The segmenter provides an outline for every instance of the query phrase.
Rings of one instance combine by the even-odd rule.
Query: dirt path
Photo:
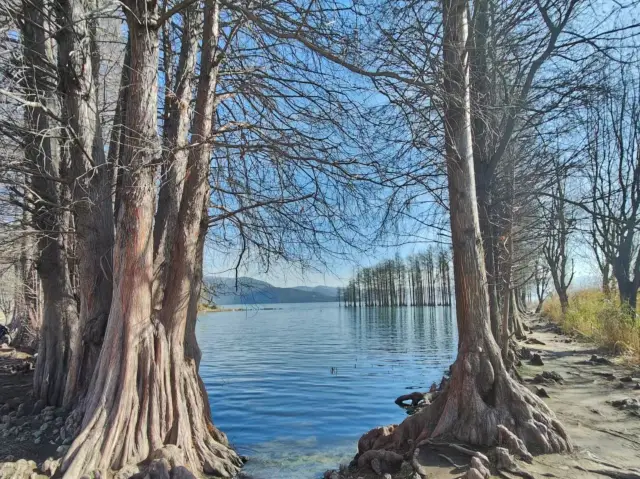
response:
[[[529,382],[544,371],[558,373],[564,379],[560,382],[549,381],[545,384],[535,385],[530,383],[532,388],[543,387],[550,397],[544,399],[568,430],[576,446],[576,452],[569,456],[549,455],[535,458],[533,466],[527,468],[536,474],[551,473],[558,477],[588,478],[593,477],[640,477],[640,407],[630,401],[630,408],[624,410],[614,407],[613,402],[628,399],[640,401],[640,369],[622,366],[619,359],[599,356],[598,363],[589,360],[599,353],[592,345],[572,339],[559,333],[558,328],[543,319],[534,318],[528,322],[531,329],[528,339],[520,344],[539,354],[544,362],[544,366],[533,366],[524,361],[520,371],[525,381]],[[624,476],[592,459],[596,459],[626,469],[631,475]],[[546,344],[529,344],[534,339]],[[583,470],[601,470],[601,474]]]
[[[640,369],[624,366],[620,358],[605,357],[592,345],[561,334],[557,326],[549,323],[544,319],[534,317],[525,321],[530,330],[526,340],[518,343],[534,354],[539,354],[544,364],[540,366],[533,365],[527,360],[523,360],[519,371],[524,380],[533,391],[543,387],[549,397],[544,399],[567,429],[575,445],[575,452],[565,455],[547,455],[535,457],[532,464],[518,463],[521,467],[535,478],[552,477],[572,479],[585,479],[610,477],[622,479],[640,479],[640,384]],[[405,466],[400,473],[393,475],[393,479],[449,479],[462,477],[466,469],[456,469],[432,450],[424,448],[419,454],[420,475]],[[363,470],[350,473],[325,477],[352,479],[381,477]],[[459,465],[467,465],[470,458],[447,452],[447,456]],[[562,379],[558,381],[541,378],[543,372],[558,374]],[[615,408],[612,402],[627,400],[627,409]],[[512,478],[519,477],[505,472],[502,477]],[[590,361],[597,354],[596,361]]]

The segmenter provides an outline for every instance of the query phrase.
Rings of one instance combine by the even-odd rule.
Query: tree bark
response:
[[[175,234],[175,229],[181,201],[189,151],[187,147],[189,141],[190,109],[198,43],[197,24],[200,17],[197,13],[197,8],[192,7],[183,14],[183,32],[181,38],[181,49],[175,84],[165,96],[165,107],[168,111],[164,127],[164,156],[161,169],[161,182],[154,225],[154,277],[153,294],[154,308],[156,312],[161,309]]]
[[[34,263],[32,256],[33,254],[32,235],[24,231],[20,240],[20,256],[15,268],[16,272],[16,282],[14,296],[14,308],[10,328],[12,332],[12,346],[36,353],[40,334],[41,321],[39,307],[39,285]],[[30,221],[30,214],[24,209],[23,214],[23,224],[27,225]]]
[[[111,258],[114,231],[110,176],[105,158],[98,104],[97,88],[100,63],[95,38],[95,24],[89,18],[91,6],[86,0],[57,0],[57,6],[60,29],[58,35],[58,56],[60,80],[59,93],[64,102],[63,117],[72,133],[69,151],[73,185],[72,194],[75,225],[75,241],[77,262],[78,290],[80,301],[79,324],[80,333],[75,337],[76,343],[72,347],[64,399],[64,404],[69,404],[85,393],[96,363],[101,347],[112,295]]]
[[[27,126],[25,137],[25,158],[32,169],[31,178],[31,188],[33,192],[33,223],[38,232],[36,268],[41,279],[43,295],[43,311],[41,337],[38,348],[38,358],[34,375],[34,397],[43,400],[52,405],[62,405],[71,344],[77,332],[77,314],[69,270],[64,234],[67,224],[61,212],[59,186],[55,180],[59,175],[59,157],[56,143],[50,130],[49,117],[43,108],[25,107],[25,122]],[[49,109],[53,109],[52,94],[48,75],[54,64],[51,42],[46,33],[50,27],[47,23],[47,7],[41,0],[23,1],[23,42],[24,48],[26,100],[33,103],[41,103]]]
[[[508,373],[502,360],[499,348],[490,329],[488,295],[476,198],[469,109],[469,80],[467,47],[468,33],[468,3],[464,0],[443,0],[444,44],[445,138],[450,205],[457,320],[460,341],[457,358],[451,369],[451,378],[432,404],[397,427],[379,429],[363,437],[359,444],[359,454],[368,449],[393,449],[404,451],[426,438],[443,437],[475,445],[490,446],[496,444],[498,437],[498,426],[502,425],[522,439],[532,453],[558,452],[570,449],[571,443],[564,429],[544,403],[525,387],[512,379]]]
[[[203,207],[208,190],[209,143],[201,141],[210,135],[217,73],[215,66],[219,12],[217,4],[206,3],[205,23],[196,111],[188,166],[189,174],[185,184],[164,298],[164,305],[158,320],[153,319],[153,259],[154,169],[160,156],[158,145],[156,112],[158,51],[159,36],[155,24],[159,11],[155,3],[127,2],[127,20],[131,42],[131,81],[126,123],[127,136],[124,144],[122,193],[114,251],[114,292],[102,352],[86,399],[82,431],[71,446],[63,462],[64,478],[71,479],[96,470],[103,473],[142,461],[151,453],[167,444],[177,445],[183,451],[186,467],[193,471],[225,477],[233,477],[241,465],[240,459],[229,446],[225,436],[214,427],[210,419],[208,401],[198,374],[191,336],[186,333],[189,323],[189,304],[194,281],[198,273],[197,261]]]

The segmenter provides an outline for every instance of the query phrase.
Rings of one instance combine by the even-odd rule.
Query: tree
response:
[[[70,228],[71,217],[63,207],[68,190],[58,183],[60,169],[65,167],[66,158],[61,158],[56,137],[52,133],[50,122],[55,115],[55,97],[50,78],[55,76],[54,54],[51,40],[46,33],[48,29],[48,17],[51,13],[50,5],[41,0],[27,1],[22,4],[22,17],[20,21],[23,40],[23,47],[25,132],[24,145],[25,161],[28,168],[32,203],[27,206],[32,213],[32,221],[38,233],[38,254],[35,260],[43,291],[43,307],[42,328],[34,379],[34,396],[54,405],[64,404],[68,368],[74,354],[73,347],[78,343],[77,312],[69,268],[68,248],[69,244],[64,232]]]
[[[457,318],[460,341],[457,358],[451,369],[451,378],[432,404],[397,427],[387,430],[379,429],[361,438],[359,452],[369,449],[394,448],[404,450],[410,440],[417,442],[427,437],[449,437],[472,444],[491,445],[497,442],[498,426],[502,425],[524,441],[525,445],[533,452],[559,452],[571,449],[571,443],[564,429],[544,403],[535,396],[525,387],[510,377],[490,328],[488,294],[476,198],[470,112],[468,43],[468,3],[461,0],[444,0],[443,4],[444,100],[445,141],[446,145]]]
[[[207,177],[211,145],[204,141],[211,131],[218,67],[219,4],[214,0],[205,5],[200,77],[198,82],[195,110],[187,168],[190,173],[185,183],[175,224],[166,226],[176,230],[161,314],[157,321],[153,316],[153,260],[154,170],[159,151],[156,116],[159,48],[158,20],[160,13],[158,3],[128,2],[126,11],[131,47],[131,72],[125,126],[128,133],[122,146],[122,187],[114,248],[113,297],[103,345],[85,403],[83,429],[72,445],[61,466],[66,477],[78,477],[87,471],[116,469],[146,459],[150,453],[166,444],[174,444],[181,448],[189,469],[231,478],[241,465],[240,459],[229,446],[225,436],[213,426],[207,398],[198,375],[192,333],[195,317],[191,301],[194,279],[198,274],[197,261],[201,259],[201,224],[208,187]]]
[[[538,258],[535,262],[534,271],[534,278],[538,303],[535,310],[536,314],[541,312],[543,303],[546,298],[549,281],[549,269],[545,261]]]
[[[640,241],[637,236],[640,224],[640,121],[639,69],[636,61],[607,72],[608,92],[601,101],[589,106],[585,123],[587,139],[587,178],[590,190],[584,204],[590,219],[589,233],[597,260],[603,276],[603,288],[606,293],[609,286],[609,266],[617,283],[621,303],[630,314],[636,315],[638,290],[640,286]]]
[[[567,311],[569,303],[567,291],[571,284],[574,274],[573,261],[569,269],[569,242],[571,234],[575,231],[576,221],[567,202],[566,192],[566,173],[562,172],[561,167],[556,167],[555,184],[552,188],[552,196],[545,211],[545,241],[542,247],[542,251],[550,272],[556,292],[558,295],[563,313]]]

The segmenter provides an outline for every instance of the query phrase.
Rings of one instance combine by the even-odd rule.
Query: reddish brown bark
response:
[[[443,0],[444,37],[445,137],[448,177],[459,346],[457,359],[451,368],[451,378],[432,404],[396,427],[382,428],[363,436],[359,444],[359,454],[371,449],[391,449],[406,451],[424,439],[436,437],[450,439],[476,445],[488,446],[497,444],[499,427],[501,424],[522,439],[531,452],[560,452],[571,448],[571,443],[564,429],[544,403],[526,388],[512,379],[506,369],[490,327],[487,283],[477,207],[471,138],[469,96],[469,80],[467,47],[468,33],[468,3],[463,0]]]
[[[225,436],[214,427],[210,419],[208,400],[197,371],[197,342],[187,331],[195,322],[195,315],[190,315],[191,294],[201,270],[203,206],[207,197],[210,147],[203,141],[211,131],[216,74],[215,66],[218,20],[217,4],[207,3],[205,10],[205,26],[195,120],[191,137],[197,146],[190,149],[188,169],[190,173],[185,185],[178,217],[173,227],[176,233],[168,270],[168,285],[164,293],[164,306],[158,321],[153,316],[153,260],[154,168],[159,157],[156,115],[158,45],[158,31],[153,27],[158,14],[157,4],[132,2],[127,3],[127,16],[131,45],[131,80],[126,122],[127,137],[123,147],[122,189],[114,250],[114,290],[104,343],[94,377],[84,404],[83,429],[72,445],[62,464],[65,478],[76,478],[93,471],[105,472],[144,460],[154,451],[168,444],[177,445],[183,452],[186,466],[193,471],[227,477],[235,475],[241,465],[240,459],[229,446]]]

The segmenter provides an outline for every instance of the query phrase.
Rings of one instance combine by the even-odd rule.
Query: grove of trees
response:
[[[451,306],[452,297],[450,270],[450,260],[447,252],[443,250],[436,251],[429,249],[424,253],[412,255],[404,261],[398,254],[395,259],[384,261],[374,266],[360,269],[348,283],[346,287],[340,291],[340,300],[347,306],[434,306],[438,305]]]

